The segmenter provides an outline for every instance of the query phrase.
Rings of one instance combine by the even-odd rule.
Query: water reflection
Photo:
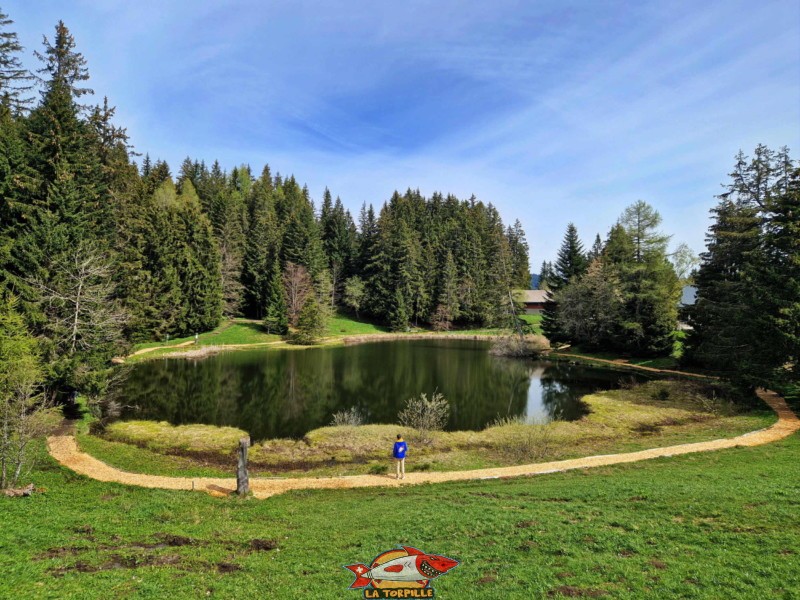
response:
[[[563,364],[506,359],[490,356],[487,343],[450,340],[420,340],[294,351],[254,351],[225,353],[200,361],[174,359],[146,362],[133,368],[124,388],[124,404],[138,408],[126,410],[123,417],[163,420],[176,424],[199,423],[236,426],[248,431],[255,440],[277,437],[301,437],[309,430],[329,424],[334,412],[356,406],[365,414],[369,423],[394,423],[407,398],[425,392],[441,391],[451,403],[450,430],[481,429],[498,417],[524,415],[528,420],[575,419],[583,413],[579,397],[594,390],[615,387],[618,373]]]

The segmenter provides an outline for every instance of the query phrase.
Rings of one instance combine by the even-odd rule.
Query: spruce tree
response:
[[[105,177],[98,156],[98,138],[91,125],[81,118],[77,98],[90,91],[77,85],[88,78],[83,57],[75,51],[75,42],[66,27],[59,21],[53,45],[45,37],[45,52],[36,54],[42,61],[43,87],[41,104],[33,110],[26,122],[29,154],[28,163],[35,174],[32,184],[21,199],[18,208],[24,219],[12,251],[8,272],[21,297],[21,306],[35,333],[43,338],[44,358],[50,366],[47,376],[49,385],[55,390],[64,390],[77,384],[75,377],[79,370],[87,374],[113,353],[116,339],[106,343],[74,344],[75,336],[63,337],[53,325],[69,318],[73,307],[72,301],[54,302],[50,297],[53,293],[72,298],[65,286],[71,286],[71,268],[92,257],[102,256],[104,264],[100,267],[93,257],[90,262],[97,265],[104,278],[110,279],[108,252],[114,232],[114,212]],[[106,283],[97,281],[98,286],[105,287]]]
[[[737,155],[733,172],[718,205],[713,209],[714,221],[707,236],[707,251],[701,255],[701,264],[696,278],[697,302],[688,312],[689,321],[693,328],[687,341],[686,359],[714,370],[745,387],[766,385],[789,374],[785,367],[797,360],[797,213],[796,184],[787,167],[793,163],[784,148],[777,154],[760,144],[750,160],[741,152]]]
[[[598,233],[592,246],[587,255],[587,258],[590,263],[595,260],[599,259],[603,253],[603,244],[600,235]]]
[[[267,282],[265,298],[266,302],[265,313],[263,323],[267,333],[271,333],[283,335],[288,331],[288,322],[286,301],[282,274],[279,261],[276,255],[272,262],[272,267],[269,274]]]
[[[511,256],[511,264],[510,266],[512,287],[516,289],[529,289],[531,284],[531,278],[528,252],[529,248],[520,221],[516,220],[513,227],[509,226],[507,232],[508,243]]]
[[[4,289],[11,289],[13,285],[14,264],[12,260],[12,250],[16,239],[24,229],[33,207],[28,203],[27,198],[36,181],[36,173],[30,168],[27,147],[23,137],[25,124],[19,119],[14,117],[9,107],[0,105],[0,293]]]
[[[275,205],[274,190],[268,165],[263,171],[261,176],[254,184],[248,202],[248,229],[245,252],[243,257],[241,281],[243,288],[242,294],[244,314],[250,318],[263,319],[269,304],[269,286],[274,262],[278,260],[279,248],[279,235]],[[280,264],[278,270],[280,274]]]
[[[34,55],[44,64],[38,72],[44,75],[43,83],[47,86],[49,94],[56,87],[71,98],[79,98],[84,95],[94,93],[92,89],[78,86],[89,79],[89,75],[85,58],[79,53],[75,51],[75,40],[62,20],[56,26],[55,34],[52,44],[45,35],[44,40],[44,52],[34,51]]]
[[[33,76],[23,67],[19,57],[23,49],[19,43],[16,32],[9,30],[14,21],[0,10],[0,103],[14,114],[20,114],[33,102],[29,94],[32,87]]]
[[[457,320],[460,315],[456,267],[452,252],[448,250],[441,273],[441,282],[439,290],[437,305],[433,316],[432,324],[436,330],[447,330],[451,328],[453,321]]]
[[[754,272],[754,279],[767,313],[770,330],[775,334],[768,337],[774,345],[774,352],[767,355],[771,360],[775,380],[788,379],[800,380],[800,169],[796,168],[786,179],[779,180],[776,185],[775,193],[768,206],[768,214],[765,225],[763,261]],[[781,370],[785,365],[787,370]]]
[[[356,244],[355,233],[355,226],[349,212],[345,210],[341,200],[337,197],[335,203],[332,202],[330,192],[326,189],[324,195],[320,220],[320,230],[323,249],[327,259],[327,265],[331,281],[331,293],[330,304],[333,309],[336,300],[339,296],[345,279],[352,270],[354,266]]]
[[[551,342],[564,341],[564,336],[559,327],[557,317],[557,306],[554,295],[574,278],[581,276],[586,270],[588,265],[586,256],[576,228],[573,223],[569,223],[551,273],[548,279],[548,293],[542,317],[542,328],[545,334]]]
[[[187,180],[178,199],[178,211],[186,237],[183,241],[181,268],[182,293],[186,306],[186,317],[182,328],[184,333],[193,333],[210,330],[218,325],[222,315],[223,292],[219,251],[210,222],[202,211],[200,201],[191,183]]]
[[[299,315],[297,330],[292,338],[297,342],[301,344],[311,344],[315,343],[324,335],[325,329],[325,321],[323,316],[323,312],[316,297],[313,294],[308,296]]]

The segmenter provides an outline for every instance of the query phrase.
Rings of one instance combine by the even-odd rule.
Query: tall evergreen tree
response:
[[[113,351],[113,342],[79,345],[67,343],[50,324],[70,316],[72,302],[54,303],[48,299],[48,293],[67,293],[63,286],[68,285],[70,276],[66,266],[84,260],[74,254],[84,247],[92,255],[106,256],[114,230],[114,214],[106,182],[98,156],[98,139],[90,124],[80,118],[77,98],[90,91],[77,85],[88,78],[84,59],[75,49],[74,39],[63,23],[59,22],[53,44],[45,38],[45,51],[36,55],[42,60],[43,88],[41,104],[33,110],[27,122],[27,130],[30,141],[28,163],[35,172],[34,182],[18,209],[25,226],[20,229],[12,252],[9,271],[15,288],[19,290],[24,311],[36,334],[43,336],[46,362],[51,365],[48,375],[50,385],[58,391],[75,385],[74,376],[80,364],[96,364]],[[106,257],[100,270],[105,278],[110,278]]]
[[[531,277],[528,253],[529,249],[522,226],[519,220],[515,220],[513,227],[509,226],[507,232],[508,243],[511,256],[511,263],[510,268],[511,272],[512,286],[517,289],[530,289]]]
[[[345,210],[341,200],[337,197],[335,203],[332,202],[330,192],[326,188],[323,200],[322,209],[320,217],[320,226],[323,249],[327,258],[327,265],[331,280],[331,293],[330,303],[332,308],[340,294],[345,279],[353,269],[356,249],[355,226],[349,212]]]
[[[29,72],[23,67],[19,57],[23,49],[19,43],[16,32],[9,30],[14,21],[0,10],[0,103],[14,114],[20,114],[29,106],[32,101],[29,93],[32,88],[31,82],[33,78]]]
[[[23,136],[25,129],[22,120],[14,117],[9,107],[0,105],[0,290],[13,288],[14,265],[12,259],[12,249],[20,232],[25,230],[27,217],[30,213],[31,208],[28,203],[28,197],[36,183],[36,174],[29,164],[28,149]]]
[[[741,152],[737,155],[730,181],[713,212],[715,218],[707,236],[707,251],[701,255],[701,264],[696,279],[697,301],[688,314],[693,329],[687,343],[687,359],[717,371],[744,386],[766,385],[775,379],[788,374],[784,367],[796,360],[797,302],[797,238],[796,185],[790,174],[787,178],[788,150],[783,149],[777,154],[760,144],[750,160]]]
[[[243,259],[241,280],[243,287],[243,311],[246,316],[260,319],[265,317],[267,308],[270,304],[269,286],[273,265],[278,260],[280,237],[275,209],[275,197],[271,174],[267,165],[260,178],[254,183],[248,202],[248,232],[246,238],[246,246]],[[280,264],[277,269],[280,275]]]
[[[56,26],[55,36],[52,43],[44,36],[44,52],[34,51],[34,55],[44,64],[38,72],[43,75],[42,82],[47,87],[47,93],[52,93],[55,88],[71,98],[76,99],[86,94],[94,94],[91,88],[79,87],[81,83],[90,79],[85,58],[79,53],[75,51],[75,40],[62,20]]]
[[[786,378],[800,380],[800,168],[796,168],[786,179],[780,178],[776,185],[775,193],[769,204],[765,227],[763,260],[754,273],[755,287],[761,291],[760,297],[764,304],[770,328],[775,336],[767,336],[774,345],[774,352],[767,355],[771,360],[775,379]],[[789,162],[779,155],[783,165]],[[783,149],[784,157],[789,150]]]
[[[279,261],[277,255],[275,255],[272,262],[272,267],[268,275],[265,298],[266,302],[264,321],[264,326],[268,333],[285,334],[288,329],[288,323],[287,308],[282,274]]]
[[[557,306],[554,295],[574,278],[581,276],[586,270],[588,265],[586,255],[578,235],[577,229],[573,223],[569,223],[550,276],[548,278],[548,284],[549,290],[542,317],[542,328],[546,336],[552,341],[563,341],[564,335],[559,328],[557,316]]]
[[[591,248],[587,254],[587,258],[590,263],[595,260],[599,259],[603,253],[603,244],[600,236],[598,232]]]
[[[677,310],[680,293],[680,283],[667,255],[668,236],[661,233],[657,229],[661,222],[661,216],[653,207],[642,201],[638,201],[625,209],[619,223],[625,230],[633,246],[633,261],[616,264],[621,279],[626,307],[622,333],[619,341],[620,347],[637,355],[654,355],[670,352],[673,341],[673,334],[677,325]]]

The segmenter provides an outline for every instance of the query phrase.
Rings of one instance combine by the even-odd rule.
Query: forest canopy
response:
[[[515,315],[508,301],[511,287],[529,287],[528,247],[520,222],[506,227],[495,207],[473,198],[462,200],[437,193],[427,198],[415,189],[395,193],[376,207],[365,203],[356,219],[327,189],[317,206],[304,185],[265,166],[255,174],[247,164],[225,171],[219,163],[187,158],[174,173],[167,162],[136,154],[108,99],[91,106],[88,68],[69,29],[60,21],[35,55],[41,66],[35,75],[22,68],[22,50],[7,15],[0,17],[0,287],[39,344],[46,386],[54,394],[78,390],[102,395],[110,360],[133,342],[197,333],[217,327],[223,317],[241,316],[261,320],[271,334],[300,330],[299,341],[319,337],[327,314],[340,309],[381,322],[399,331],[421,324],[447,329],[454,325],[503,326]]]

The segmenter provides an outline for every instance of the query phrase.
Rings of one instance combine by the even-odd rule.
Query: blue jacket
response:
[[[407,445],[405,441],[399,441],[395,442],[393,450],[393,457],[397,459],[404,459],[406,455],[407,449]]]

